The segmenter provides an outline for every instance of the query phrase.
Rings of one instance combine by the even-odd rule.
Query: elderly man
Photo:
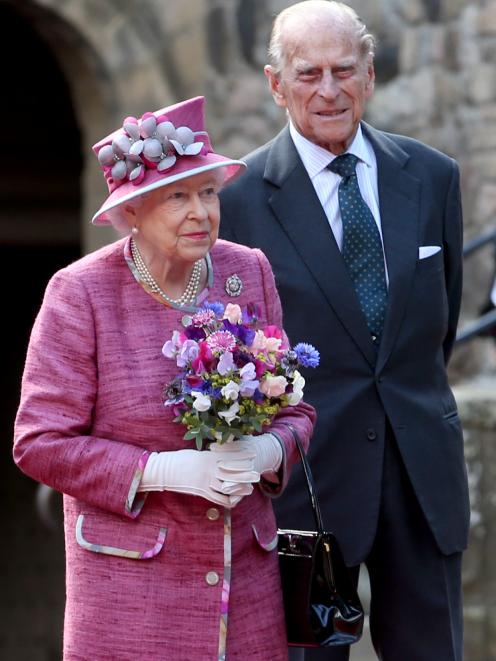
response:
[[[289,125],[271,141],[247,157],[248,172],[222,192],[222,237],[264,250],[274,268],[290,340],[305,338],[321,351],[321,367],[307,377],[307,398],[318,410],[318,423],[309,453],[327,526],[336,533],[355,578],[362,562],[367,566],[371,583],[370,631],[378,657],[387,661],[461,661],[462,653],[461,555],[467,543],[469,504],[461,425],[453,395],[447,383],[446,365],[454,342],[462,285],[462,227],[458,167],[453,159],[411,138],[380,132],[362,121],[365,104],[374,90],[374,40],[354,11],[339,1],[309,0],[288,7],[275,19],[265,71],[275,103],[287,111]],[[278,505],[279,525],[296,528],[313,525],[301,474],[295,473],[285,498]],[[348,648],[306,650],[306,659],[349,659]]]

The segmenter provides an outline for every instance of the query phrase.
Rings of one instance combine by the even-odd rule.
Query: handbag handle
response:
[[[306,479],[309,496],[318,533],[324,533],[323,521],[321,511],[316,492],[315,484],[312,472],[297,430],[291,423],[284,423],[291,431],[300,455],[304,473]]]

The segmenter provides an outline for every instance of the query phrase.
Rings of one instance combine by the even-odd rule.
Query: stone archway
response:
[[[48,530],[38,519],[34,507],[37,485],[18,471],[11,460],[12,426],[18,402],[20,379],[29,332],[47,281],[54,271],[78,257],[81,252],[79,221],[81,202],[80,177],[82,165],[79,128],[72,105],[69,87],[55,57],[27,20],[8,3],[0,3],[0,16],[3,32],[0,48],[3,70],[4,103],[0,106],[0,188],[2,192],[2,204],[0,208],[0,265],[4,296],[4,336],[6,340],[2,371],[0,402],[0,449],[0,497],[4,503],[4,543],[0,551],[0,567],[10,569],[2,578],[2,617],[0,621],[0,657],[6,659],[60,658],[60,634],[63,604],[63,543],[61,530]],[[21,44],[24,52],[22,60],[14,55]]]

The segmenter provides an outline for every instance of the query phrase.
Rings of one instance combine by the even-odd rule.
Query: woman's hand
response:
[[[280,466],[282,461],[283,455],[281,444],[273,434],[269,433],[264,433],[256,436],[252,435],[244,435],[231,443],[221,445],[215,444],[210,448],[216,452],[235,452],[241,449],[254,455],[254,469],[259,475],[263,475],[267,473],[276,473]]]
[[[240,445],[226,450],[226,446],[214,443],[210,447],[211,451],[201,451],[188,449],[156,453],[152,453],[147,462],[138,491],[158,491],[167,490],[200,496],[218,505],[231,508],[238,504],[242,497],[250,494],[253,490],[252,482],[259,482],[260,474],[254,469],[255,455],[253,451]]]

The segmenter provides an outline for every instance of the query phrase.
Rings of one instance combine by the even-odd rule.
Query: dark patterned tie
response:
[[[350,275],[373,340],[378,343],[382,332],[387,298],[387,291],[382,243],[377,225],[371,212],[361,195],[356,174],[356,165],[359,159],[354,155],[346,153],[337,157],[328,165],[329,169],[342,177],[338,191],[339,203],[343,227],[343,238],[342,255]]]

